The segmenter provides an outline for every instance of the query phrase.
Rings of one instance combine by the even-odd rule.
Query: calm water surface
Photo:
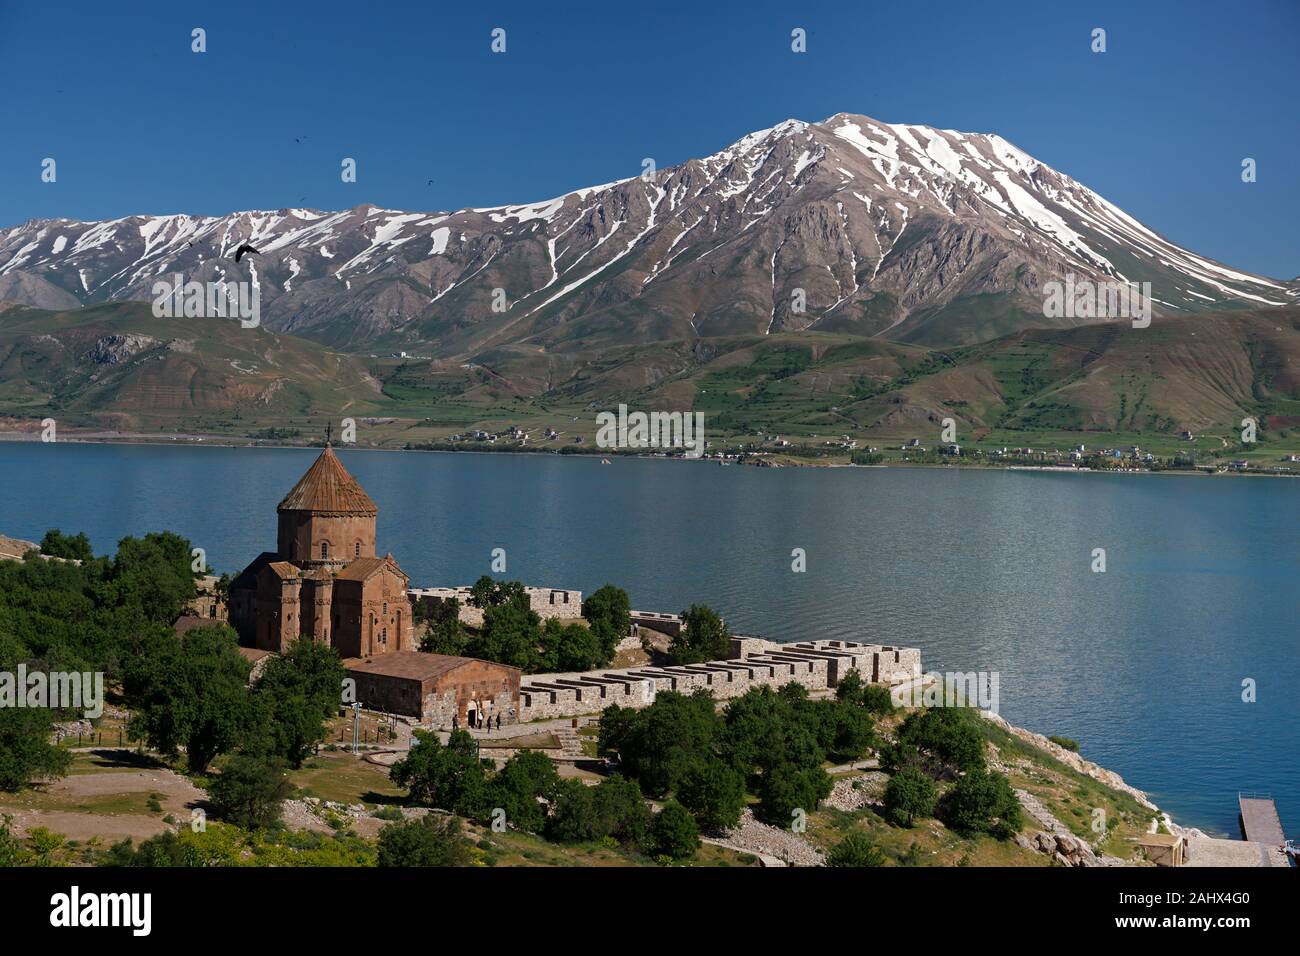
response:
[[[1078,739],[1085,756],[1119,772],[1184,824],[1236,836],[1236,791],[1272,790],[1289,834],[1300,832],[1300,482],[1283,480],[904,469],[763,469],[663,461],[567,457],[342,451],[340,456],[379,505],[379,548],[392,551],[417,586],[470,583],[488,570],[492,548],[506,548],[509,578],[590,591],[608,581],[626,588],[636,608],[677,611],[693,601],[713,605],[737,631],[781,639],[842,638],[919,646],[926,669],[998,671],[1002,714],[1016,725]],[[36,540],[50,526],[89,534],[97,552],[111,551],[122,536],[169,528],[193,540],[217,570],[235,572],[259,552],[275,546],[275,505],[317,455],[313,450],[1,443],[0,533]],[[1090,572],[1093,548],[1106,549],[1107,573]],[[791,573],[791,550],[807,552],[807,573]],[[1245,677],[1258,682],[1258,702],[1240,701]]]

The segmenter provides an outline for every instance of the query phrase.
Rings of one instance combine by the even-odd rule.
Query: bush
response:
[[[553,761],[544,754],[537,751],[523,750],[510,758],[489,783],[486,803],[494,808],[499,807],[505,811],[507,821],[518,830],[537,833],[543,830],[546,819],[545,809],[539,798],[549,803],[554,797],[560,779]]]
[[[937,798],[937,790],[933,781],[926,775],[914,767],[904,767],[889,780],[884,793],[885,816],[898,826],[911,827],[917,817],[927,817],[933,814]]]
[[[865,832],[856,830],[851,832],[832,849],[827,857],[827,865],[833,867],[876,867],[883,866],[885,862],[885,855],[871,840]]]
[[[911,764],[919,765],[933,776],[956,777],[959,773],[981,770],[985,767],[983,737],[974,722],[974,711],[965,708],[944,707],[924,709],[910,714],[899,727],[895,744],[881,749],[882,763],[893,771]]]
[[[203,865],[203,861],[193,847],[183,842],[177,834],[167,831],[142,842],[138,848],[134,848],[130,837],[114,845],[100,859],[100,865],[110,867],[147,867],[152,868],[175,867],[197,867]]]
[[[668,654],[673,664],[686,664],[699,663],[727,658],[730,650],[730,634],[725,624],[711,608],[703,605],[694,605],[680,613],[683,620],[680,632],[671,639]]]
[[[45,534],[40,544],[40,550],[42,554],[70,560],[90,561],[93,557],[90,541],[84,532],[74,535],[65,535],[58,529],[50,529]]]
[[[1078,741],[1067,737],[1054,735],[1049,735],[1048,740],[1070,751],[1078,753],[1079,749],[1079,745]]]
[[[741,774],[719,759],[710,758],[693,764],[685,772],[677,791],[677,799],[694,817],[701,830],[715,832],[734,828],[739,822],[745,801],[744,779]]]
[[[482,818],[488,806],[486,779],[482,763],[477,755],[477,745],[466,730],[453,730],[445,747],[436,735],[421,731],[413,732],[418,743],[410,749],[406,757],[396,762],[390,770],[390,779],[400,787],[408,788],[411,801],[418,804],[449,810],[471,818]]]
[[[287,760],[291,767],[298,768],[327,734],[327,722],[338,712],[340,698],[340,690],[345,674],[338,652],[332,647],[305,638],[293,642],[285,653],[270,657],[254,687],[253,698],[259,730],[253,735],[260,747],[272,755]]]
[[[623,773],[638,781],[645,793],[658,797],[676,789],[687,769],[698,760],[712,752],[715,739],[722,727],[714,708],[714,698],[705,690],[689,696],[667,691],[658,695],[654,703],[640,710],[611,707],[600,718],[599,751],[606,753],[617,749]]]
[[[21,842],[11,832],[12,817],[4,814],[0,819],[0,868],[7,868],[19,866],[23,857]]]
[[[627,593],[616,586],[606,584],[590,595],[583,603],[582,612],[601,647],[601,666],[606,666],[614,656],[616,644],[631,631],[630,602]]]
[[[567,779],[560,782],[546,829],[548,837],[559,842],[603,841],[607,838],[626,845],[635,845],[643,842],[649,823],[649,812],[637,783],[615,774],[594,787],[587,787],[578,780]]]
[[[881,685],[867,683],[857,669],[850,671],[841,678],[836,689],[836,695],[839,700],[862,707],[870,713],[886,714],[895,709],[889,689]]]
[[[694,818],[683,806],[674,801],[669,801],[655,817],[651,826],[649,840],[652,852],[676,859],[684,859],[692,856],[701,845],[698,827]]]
[[[1006,777],[1001,774],[982,770],[969,772],[957,782],[945,796],[941,810],[942,819],[953,829],[969,833],[988,832],[1000,839],[1009,839],[1018,832],[1023,823],[1023,814],[1019,803]]]
[[[769,824],[789,829],[795,818],[795,811],[801,810],[806,814],[813,812],[821,801],[828,797],[833,787],[832,779],[820,767],[801,769],[789,764],[781,764],[764,773],[759,789],[760,802],[757,808],[757,815]]]
[[[377,865],[383,867],[456,867],[469,865],[472,859],[469,840],[461,833],[459,821],[454,817],[443,817],[430,814],[416,820],[387,824],[379,832]]]
[[[0,791],[16,791],[37,779],[59,777],[66,774],[72,760],[72,753],[50,742],[53,726],[53,712],[47,709],[4,707],[0,709]]]
[[[213,779],[208,788],[209,798],[217,817],[247,829],[269,828],[278,821],[281,802],[292,792],[292,785],[285,779],[281,762],[242,755],[236,755],[229,759],[218,776]]]

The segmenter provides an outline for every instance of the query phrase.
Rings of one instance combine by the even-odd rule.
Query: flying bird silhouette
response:
[[[240,245],[236,250],[235,259],[236,263],[238,263],[246,252],[260,255],[259,251],[249,244],[245,243]]]

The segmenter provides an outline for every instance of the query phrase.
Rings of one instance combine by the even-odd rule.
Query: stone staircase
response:
[[[555,731],[555,735],[560,744],[560,754],[564,757],[583,757],[582,738],[574,728],[562,728]]]

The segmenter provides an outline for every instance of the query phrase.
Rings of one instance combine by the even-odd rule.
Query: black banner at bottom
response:
[[[785,918],[827,938],[910,922],[929,933],[968,924],[971,932],[1014,935],[1019,920],[1028,932],[1039,918],[1065,919],[1073,932],[1135,934],[1172,931],[1178,938],[1194,933],[1225,943],[1237,932],[1292,933],[1300,874],[1294,870],[1180,869],[1146,868],[1071,869],[886,868],[872,869],[579,868],[563,869],[481,867],[462,869],[29,869],[1,871],[0,912],[10,938],[77,933],[134,943],[245,940],[254,927],[274,926],[297,942],[375,941],[375,934],[424,937],[453,920],[467,926],[515,926],[523,936],[581,926],[630,929],[647,919],[679,921],[699,938],[767,935]]]

